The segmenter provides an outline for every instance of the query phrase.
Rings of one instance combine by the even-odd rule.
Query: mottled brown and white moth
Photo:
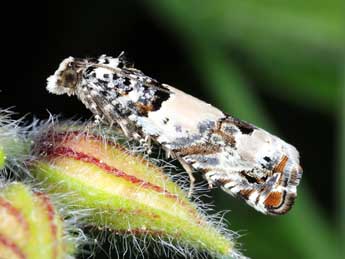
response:
[[[191,185],[195,182],[191,172],[198,171],[202,173],[210,186],[220,186],[225,191],[232,195],[241,197],[251,206],[262,213],[274,215],[283,214],[290,210],[297,195],[297,189],[302,173],[298,151],[291,145],[265,131],[253,125],[235,118],[204,102],[173,87],[159,82],[136,69],[127,61],[122,52],[118,58],[103,55],[96,59],[83,59],[70,57],[63,60],[55,74],[49,77],[47,88],[51,93],[60,94],[76,95],[95,116],[99,120],[111,125],[116,124],[120,126],[126,136],[138,139],[152,140],[160,145],[168,154],[178,160],[191,177]]]

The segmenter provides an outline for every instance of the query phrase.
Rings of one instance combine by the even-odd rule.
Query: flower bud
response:
[[[129,236],[142,239],[140,252],[146,249],[147,243],[156,240],[163,249],[188,252],[195,251],[220,256],[228,256],[235,255],[234,245],[229,233],[221,226],[217,227],[196,205],[188,200],[184,191],[167,176],[159,167],[148,161],[129,148],[124,148],[124,141],[114,141],[119,139],[117,132],[112,132],[110,138],[98,133],[92,133],[81,130],[90,126],[69,126],[65,125],[42,131],[35,139],[35,150],[38,156],[31,169],[33,174],[50,193],[65,193],[65,204],[81,210],[91,210],[89,214],[84,218],[83,223],[88,226],[92,225],[99,229],[103,229],[116,235]]]
[[[69,257],[69,253],[72,247],[66,243],[63,228],[63,223],[59,215],[55,209],[50,199],[47,195],[40,192],[35,192],[23,184],[19,183],[10,183],[0,188],[0,258],[23,259],[39,259],[43,258],[50,259],[63,259]]]

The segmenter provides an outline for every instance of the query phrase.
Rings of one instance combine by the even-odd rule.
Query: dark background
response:
[[[338,31],[339,14],[337,1],[328,2],[327,10],[332,13],[332,21],[328,20],[321,2],[315,1],[314,5],[307,7],[294,1],[268,5],[253,2],[246,6],[232,1],[206,2],[192,1],[188,4],[177,1],[87,1],[61,1],[43,4],[29,4],[13,3],[2,10],[10,16],[2,21],[3,66],[0,98],[2,108],[13,106],[19,117],[28,113],[29,117],[48,118],[48,112],[66,117],[89,118],[92,114],[75,98],[52,95],[45,90],[46,78],[55,71],[62,59],[69,56],[80,57],[92,57],[104,54],[116,56],[124,49],[137,67],[153,77],[218,106],[226,112],[270,130],[296,146],[301,153],[304,176],[295,208],[287,216],[277,217],[263,216],[221,191],[213,191],[216,208],[233,210],[228,215],[231,229],[245,235],[240,239],[246,255],[256,258],[324,258],[335,258],[337,251],[336,243],[339,233],[342,204],[337,184],[341,178],[340,144],[339,125],[343,118],[339,113],[341,106],[341,90],[342,46],[345,36]]]

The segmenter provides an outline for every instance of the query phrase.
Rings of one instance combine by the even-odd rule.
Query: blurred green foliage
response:
[[[339,232],[340,230],[339,244],[342,248],[342,255],[344,255],[345,249],[343,245],[341,245],[345,243],[345,159],[344,161],[345,153],[345,61],[343,66],[342,83],[342,92],[341,94],[342,98],[341,100],[342,106],[340,110],[339,117],[340,121],[339,132],[340,139],[339,144],[339,154],[338,158],[339,164],[339,171],[340,169],[339,176],[340,180],[338,186],[339,203],[340,204],[338,220],[339,222]]]
[[[243,1],[221,0],[214,1],[150,0],[146,4],[159,21],[169,24],[182,39],[193,64],[202,77],[204,90],[223,109],[241,118],[274,131],[274,126],[265,112],[250,85],[241,73],[239,68],[227,58],[229,46],[239,49],[250,61],[258,72],[273,82],[268,86],[257,85],[263,90],[274,93],[281,98],[315,110],[337,116],[339,123],[339,135],[343,139],[339,143],[339,185],[339,227],[334,228],[310,195],[306,186],[302,184],[296,205],[289,215],[277,218],[270,218],[249,212],[246,208],[236,207],[229,213],[231,228],[247,229],[246,236],[241,238],[246,255],[255,258],[341,258],[341,247],[345,244],[345,162],[343,158],[345,154],[345,98],[344,52],[345,48],[345,2],[341,0],[330,0],[326,2],[319,0],[302,1],[292,0],[288,1],[266,0],[259,1],[247,0]],[[217,204],[226,204],[224,196],[218,195]],[[228,209],[225,205],[219,209]]]

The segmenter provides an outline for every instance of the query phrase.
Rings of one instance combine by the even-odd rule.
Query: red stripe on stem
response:
[[[46,194],[39,192],[35,192],[36,196],[41,200],[44,206],[44,208],[47,213],[47,217],[48,217],[51,235],[52,236],[53,256],[52,258],[57,258],[58,253],[57,248],[59,244],[58,243],[57,230],[57,226],[55,222],[54,223],[54,219],[56,215],[53,205],[50,200],[48,196]]]
[[[15,243],[10,240],[6,239],[5,237],[0,234],[0,244],[1,244],[8,248],[15,254],[16,254],[18,258],[25,259],[26,257],[25,255]],[[0,253],[0,258],[2,258],[1,255]]]
[[[8,213],[12,215],[20,225],[22,225],[23,228],[27,233],[29,228],[28,223],[25,218],[21,212],[21,211],[16,208],[9,202],[5,199],[1,197],[0,198],[0,207],[2,207],[6,209]]]

